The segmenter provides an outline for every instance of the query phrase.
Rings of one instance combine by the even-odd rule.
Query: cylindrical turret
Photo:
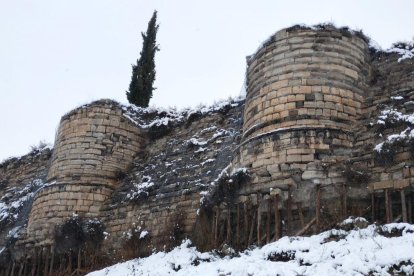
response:
[[[134,157],[142,148],[145,142],[141,130],[124,116],[121,106],[113,101],[103,100],[76,109],[66,115],[62,119],[57,133],[54,150],[47,178],[50,185],[38,193],[34,201],[28,224],[28,232],[30,237],[47,242],[46,238],[54,238],[51,234],[55,226],[71,217],[74,213],[86,217],[97,217],[103,201],[107,199],[120,178],[130,165]]]
[[[248,61],[247,79],[248,83],[248,91],[244,116],[244,138],[253,137],[258,134],[267,132],[282,127],[321,127],[338,128],[348,131],[352,129],[352,125],[360,113],[361,104],[365,88],[364,84],[368,71],[366,56],[368,45],[362,38],[349,33],[345,35],[336,29],[316,30],[300,28],[296,29],[292,28],[279,31],[268,40]]]
[[[366,89],[366,81],[369,73],[368,56],[368,45],[365,37],[349,30],[326,26],[321,28],[294,27],[282,30],[270,37],[254,55],[248,58],[246,104],[244,114],[243,139],[236,162],[238,166],[251,167],[254,174],[253,185],[247,190],[274,187],[283,187],[287,184],[297,185],[298,181],[312,181],[318,183],[327,176],[327,170],[322,167],[345,159],[353,142],[352,134],[354,125],[360,115]]]

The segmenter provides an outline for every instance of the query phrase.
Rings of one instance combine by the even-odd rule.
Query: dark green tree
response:
[[[143,47],[136,65],[132,65],[132,76],[128,91],[126,92],[129,103],[142,107],[147,107],[152,96],[152,93],[155,88],[153,86],[156,72],[154,59],[156,51],[160,51],[156,42],[156,37],[159,26],[156,22],[157,18],[157,11],[155,10],[150,21],[149,21],[146,33],[141,33],[143,40]]]

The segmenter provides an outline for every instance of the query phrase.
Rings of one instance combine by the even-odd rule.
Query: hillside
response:
[[[386,224],[382,226],[370,225],[362,218],[349,218],[340,224],[334,229],[308,237],[284,237],[277,241],[266,245],[260,248],[254,248],[238,253],[228,247],[221,252],[216,251],[201,253],[187,240],[169,252],[157,252],[148,257],[133,260],[87,274],[88,276],[149,275],[243,275],[261,276],[268,275],[284,275],[288,276],[305,275],[412,275],[414,271],[414,225],[399,223]]]
[[[283,251],[285,246],[296,246],[295,240],[309,245],[309,249],[294,248],[295,257],[352,239],[354,244],[380,239],[388,234],[374,226],[355,232],[328,231],[349,216],[362,217],[371,223],[386,224],[397,222],[407,229],[399,239],[406,242],[411,238],[414,194],[414,45],[410,43],[397,43],[387,51],[375,48],[372,41],[362,32],[328,24],[313,26],[296,25],[279,31],[270,36],[247,61],[245,97],[218,102],[210,107],[201,106],[182,110],[171,108],[139,108],[107,99],[98,100],[75,108],[62,116],[53,147],[35,148],[25,156],[7,159],[0,164],[0,273],[25,275],[24,269],[45,275],[66,274],[81,274],[122,261],[170,250],[171,259],[180,252],[194,251],[187,242],[179,247],[182,240],[190,240],[200,253],[232,247],[237,252],[247,252],[230,260],[220,259],[213,253],[206,253],[211,263],[242,262],[247,255],[257,256],[269,249]],[[295,259],[286,251],[283,256],[294,273],[311,273],[311,269],[323,269],[314,259]],[[394,263],[394,269],[406,269],[402,260],[390,257],[390,263],[369,263],[361,266],[361,273],[380,273]],[[331,242],[312,242],[328,238],[330,234],[338,236]],[[330,250],[341,257],[340,247],[334,246]],[[370,238],[356,240],[357,232]],[[158,253],[147,259],[158,258],[166,253]],[[345,269],[331,264],[330,270]],[[200,267],[211,265],[200,260]],[[292,237],[314,235],[308,239]],[[181,274],[187,270],[177,268]]]

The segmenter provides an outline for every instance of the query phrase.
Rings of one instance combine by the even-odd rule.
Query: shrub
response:
[[[82,218],[78,216],[76,216],[69,219],[59,227],[55,230],[55,247],[57,253],[63,253],[76,252],[82,249],[90,249],[94,250],[99,247],[104,238],[104,225],[97,219],[93,219],[87,220]]]
[[[125,260],[139,257],[143,257],[147,256],[151,253],[150,246],[149,248],[151,238],[147,231],[146,231],[140,226],[136,226],[134,222],[132,226],[128,231],[124,233],[123,238],[124,239],[122,247],[121,257]]]
[[[233,201],[236,195],[236,192],[239,188],[250,180],[250,175],[246,168],[242,168],[244,169],[239,169],[230,175],[226,173],[222,173],[215,181],[214,189],[208,193],[208,197],[207,195],[202,202],[202,208],[209,209],[218,204],[225,202],[229,203]]]
[[[396,151],[395,145],[394,147],[392,143],[384,143],[381,150],[379,151],[375,150],[374,153],[374,160],[377,165],[384,166],[389,166],[394,164],[394,158]]]

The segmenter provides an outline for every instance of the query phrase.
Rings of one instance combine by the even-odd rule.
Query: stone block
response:
[[[326,178],[325,172],[321,171],[308,170],[302,173],[302,179],[304,180],[308,180],[318,178]]]
[[[287,155],[286,162],[300,162],[302,161],[301,157],[302,156],[297,154],[293,154],[291,155]]]
[[[394,189],[400,189],[410,186],[410,182],[409,179],[398,179],[400,180],[395,180],[393,181],[393,185]]]

